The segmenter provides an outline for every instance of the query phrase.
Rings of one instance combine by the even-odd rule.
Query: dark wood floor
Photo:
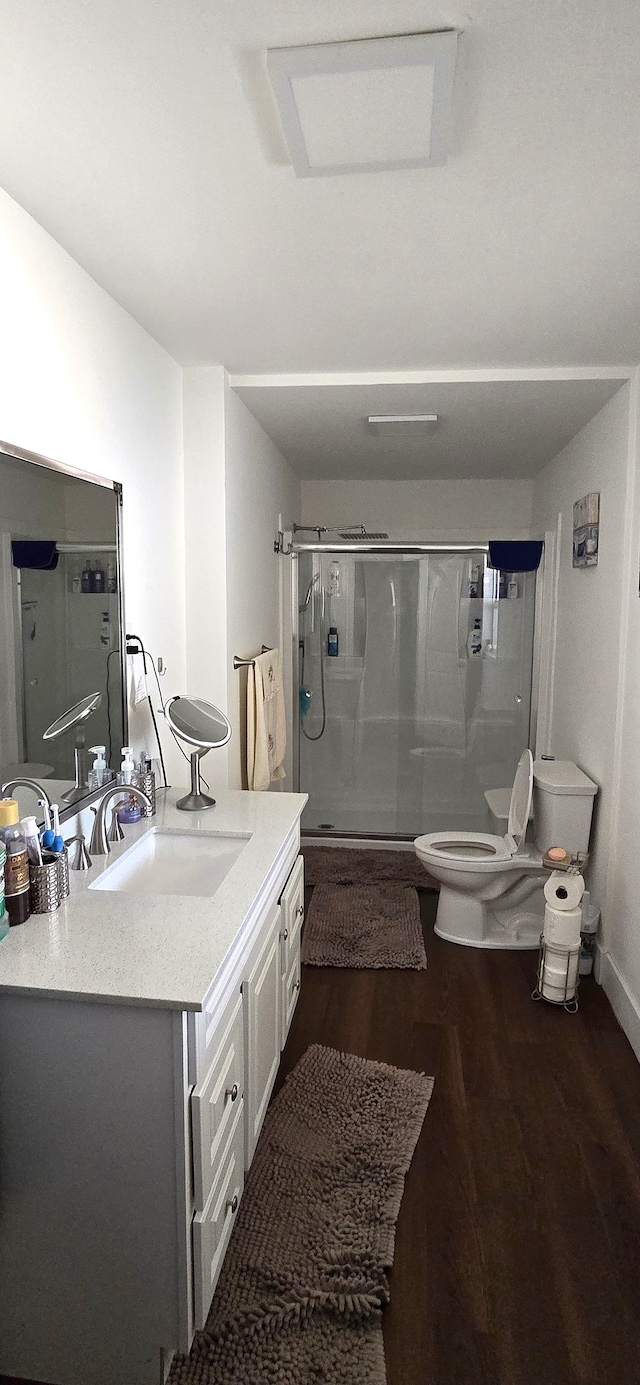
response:
[[[420,893],[429,965],[426,973],[303,968],[301,995],[278,1077],[278,1086],[313,1041],[436,1076],[434,1092],[407,1181],[398,1225],[390,1304],[383,1319],[389,1385],[640,1385],[640,1067],[601,990],[590,977],[583,982],[578,1015],[530,999],[535,977],[536,954],[480,951],[445,943],[432,932],[437,896],[425,891]]]
[[[600,988],[589,978],[583,983],[579,1013],[575,1017],[530,998],[535,972],[535,954],[477,951],[442,942],[432,932],[437,896],[420,892],[429,965],[425,973],[304,968],[300,999],[278,1077],[277,1087],[313,1041],[435,1075],[435,1090],[407,1179],[398,1225],[390,1304],[383,1319],[389,1385],[640,1385],[640,1068]]]

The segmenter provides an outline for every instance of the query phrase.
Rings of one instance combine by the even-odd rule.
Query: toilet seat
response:
[[[416,852],[427,864],[430,856],[433,864],[448,865],[456,870],[487,874],[508,869],[509,863],[520,864],[528,858],[521,849],[528,823],[533,787],[533,755],[527,748],[520,758],[514,779],[510,803],[507,834],[503,837],[479,832],[434,832],[417,838],[414,844]]]

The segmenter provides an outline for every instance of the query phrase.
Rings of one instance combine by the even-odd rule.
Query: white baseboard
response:
[[[630,991],[610,953],[603,951],[600,969],[601,974],[600,979],[616,1016],[632,1047],[636,1056],[640,1062],[640,1004]]]

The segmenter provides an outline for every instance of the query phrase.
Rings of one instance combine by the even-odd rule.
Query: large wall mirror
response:
[[[69,812],[90,793],[89,772],[93,759],[89,747],[104,746],[107,766],[119,767],[121,746],[127,741],[122,574],[120,539],[121,490],[118,484],[87,476],[0,442],[0,783],[24,776],[42,781],[48,795]]]

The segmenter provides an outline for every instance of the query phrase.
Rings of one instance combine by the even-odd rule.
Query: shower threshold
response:
[[[301,838],[319,838],[336,841],[370,842],[383,843],[388,842],[398,846],[407,845],[413,846],[415,837],[405,833],[397,834],[390,832],[380,832],[368,831],[358,832],[335,828],[327,829],[319,827],[301,827]],[[416,836],[421,834],[417,831]]]

